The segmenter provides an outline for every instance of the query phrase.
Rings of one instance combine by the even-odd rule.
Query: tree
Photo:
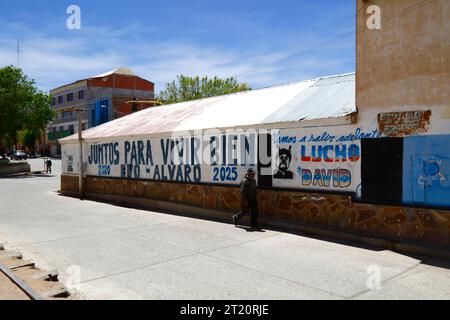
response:
[[[2,144],[9,147],[9,144],[16,144],[19,131],[27,129],[37,138],[47,124],[54,119],[55,113],[50,107],[50,97],[37,89],[34,80],[30,80],[21,70],[12,66],[8,66],[0,69],[0,154],[2,154]]]
[[[50,108],[51,98],[46,94],[42,92],[37,92],[33,95],[31,103],[25,106],[28,108],[25,110],[25,121],[24,123],[25,127],[38,136],[40,132],[44,129],[46,125],[54,119],[56,115],[55,111]]]
[[[217,96],[244,91],[251,90],[251,87],[245,83],[238,83],[235,77],[223,79],[216,77],[210,79],[206,77],[201,78],[197,76],[195,77],[190,77],[182,75],[178,75],[176,80],[166,85],[165,89],[160,92],[158,99],[169,104]]]
[[[26,148],[34,150],[35,148],[35,144],[38,137],[37,133],[30,130],[26,129],[19,132],[18,133],[18,141],[20,144],[21,145],[26,147]]]

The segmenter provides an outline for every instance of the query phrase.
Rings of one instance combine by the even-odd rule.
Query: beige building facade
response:
[[[356,69],[357,79],[356,102],[359,110],[365,110],[370,108],[404,110],[420,107],[432,107],[436,114],[436,118],[450,119],[450,1],[444,0],[425,1],[421,0],[357,0],[357,12]],[[371,6],[376,6],[380,9],[381,21],[381,29],[370,29],[366,26],[371,23]]]

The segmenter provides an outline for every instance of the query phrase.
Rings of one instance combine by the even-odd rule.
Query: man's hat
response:
[[[248,174],[255,173],[255,170],[252,168],[248,168],[247,173]]]

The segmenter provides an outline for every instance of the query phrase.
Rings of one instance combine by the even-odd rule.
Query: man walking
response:
[[[251,225],[251,229],[259,229],[257,221],[258,219],[257,196],[257,191],[255,177],[255,171],[252,169],[248,169],[247,173],[243,180],[242,180],[240,184],[241,204],[241,211],[237,214],[233,216],[233,222],[236,226],[238,223],[240,218],[245,214],[250,213]]]
[[[47,165],[47,173],[50,173],[51,175],[52,171],[52,162],[50,158],[49,158],[46,163]]]

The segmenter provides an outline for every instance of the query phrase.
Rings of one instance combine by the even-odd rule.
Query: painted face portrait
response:
[[[292,156],[291,149],[292,151],[292,146],[290,146],[289,149],[281,149],[279,153],[279,158],[278,171],[274,176],[275,179],[293,179],[293,174],[289,169],[292,160]]]
[[[279,170],[281,171],[285,171],[289,169],[291,161],[291,157],[287,154],[281,154],[279,158],[280,163],[279,164]]]
[[[68,171],[71,172],[73,171],[73,156],[69,156],[68,159]]]

